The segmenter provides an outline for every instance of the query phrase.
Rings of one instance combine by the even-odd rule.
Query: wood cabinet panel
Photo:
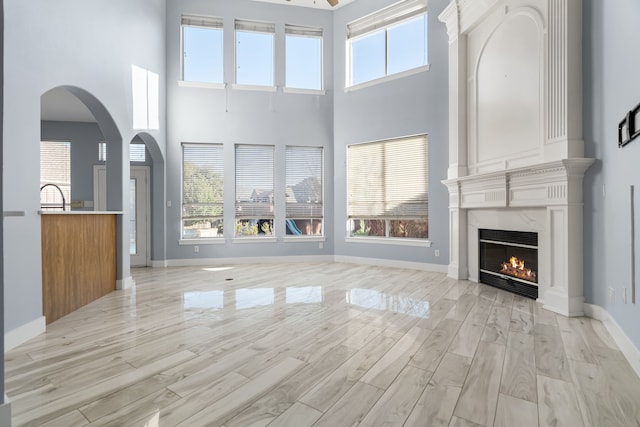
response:
[[[43,312],[48,324],[115,290],[116,280],[116,215],[89,215],[48,214],[41,216],[43,305]]]

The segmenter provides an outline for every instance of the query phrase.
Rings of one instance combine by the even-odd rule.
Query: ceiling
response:
[[[294,6],[306,7],[319,9],[332,10],[339,8],[355,1],[356,0],[339,0],[338,4],[334,8],[325,0],[253,0],[257,1],[278,4],[284,4]]]
[[[63,88],[56,88],[47,92],[41,96],[41,120],[56,121],[91,122],[96,122],[95,118],[85,105],[75,96]]]

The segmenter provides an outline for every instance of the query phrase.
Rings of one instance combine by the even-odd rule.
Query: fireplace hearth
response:
[[[479,281],[486,284],[530,298],[537,299],[538,295],[537,279],[538,275],[538,235],[534,232],[528,232],[485,229],[479,229]]]

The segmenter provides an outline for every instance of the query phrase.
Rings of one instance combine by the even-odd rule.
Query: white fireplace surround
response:
[[[443,182],[449,190],[450,230],[449,277],[478,281],[478,228],[537,232],[539,240],[538,257],[538,273],[539,299],[546,309],[567,316],[584,315],[583,270],[583,175],[594,160],[585,158],[582,137],[582,21],[582,0],[453,0],[439,17],[447,26],[449,38],[449,160],[448,179]]]

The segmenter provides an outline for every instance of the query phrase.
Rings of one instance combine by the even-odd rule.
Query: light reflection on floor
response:
[[[346,303],[360,308],[392,312],[420,318],[428,318],[430,314],[430,306],[429,302],[406,296],[388,294],[374,289],[356,288],[344,292]],[[240,310],[276,304],[276,294],[278,290],[274,288],[242,288],[228,291],[233,295],[226,301],[226,305],[235,305],[235,309]],[[183,293],[183,309],[203,309],[222,310],[225,306],[225,291],[219,290],[211,291],[191,291]],[[284,304],[323,304],[323,286],[293,286],[284,288]]]

